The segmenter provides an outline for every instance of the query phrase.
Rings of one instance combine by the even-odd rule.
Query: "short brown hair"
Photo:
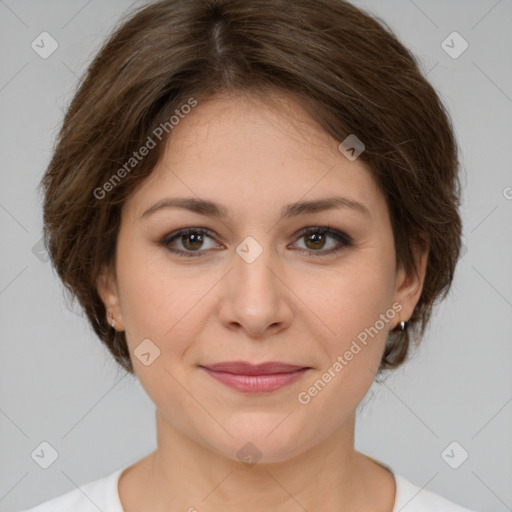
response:
[[[171,115],[191,98],[200,101],[220,93],[274,90],[292,93],[323,128],[339,142],[355,133],[367,146],[359,158],[367,165],[388,202],[398,263],[414,272],[413,246],[427,241],[430,247],[423,290],[406,332],[390,332],[379,370],[398,367],[406,358],[410,339],[421,339],[435,301],[445,296],[452,282],[460,247],[458,156],[450,119],[436,92],[421,72],[413,54],[406,49],[383,21],[342,0],[164,0],[138,8],[113,32],[90,65],[66,113],[51,161],[41,183],[44,190],[44,239],[51,261],[68,291],[80,302],[95,332],[126,372],[134,373],[124,333],[112,329],[107,322],[105,308],[95,286],[102,267],[113,265],[122,204],[152,171],[161,157],[166,137],[159,140],[147,156],[123,174],[106,195],[104,185],[151,136],[157,126],[168,126]]]

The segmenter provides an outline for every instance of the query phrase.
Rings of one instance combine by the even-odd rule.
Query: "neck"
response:
[[[130,496],[130,503],[137,504],[133,509],[159,510],[170,509],[203,512],[215,512],[228,509],[250,512],[261,512],[271,510],[278,512],[295,512],[301,508],[313,512],[368,510],[391,512],[394,501],[394,479],[392,493],[390,486],[391,474],[354,449],[354,433],[355,415],[327,439],[293,457],[265,463],[258,462],[250,467],[236,459],[231,459],[195,441],[192,436],[184,434],[169,422],[156,410],[158,446],[157,450],[144,459],[143,470],[138,473],[136,482],[142,490],[137,496]],[[126,506],[126,512],[130,512],[132,508]]]

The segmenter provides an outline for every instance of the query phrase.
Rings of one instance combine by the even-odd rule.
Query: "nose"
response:
[[[292,321],[293,313],[291,302],[293,295],[286,283],[285,270],[271,250],[265,247],[255,260],[245,259],[236,252],[233,259],[233,267],[224,280],[219,311],[220,320],[228,329],[244,331],[246,335],[252,338],[265,338],[278,333],[287,328]]]

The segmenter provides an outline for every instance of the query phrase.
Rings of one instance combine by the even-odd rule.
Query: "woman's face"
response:
[[[290,97],[281,111],[253,98],[229,96],[200,103],[174,127],[164,157],[146,181],[124,205],[117,246],[115,279],[99,280],[99,290],[108,310],[113,312],[117,329],[125,329],[135,372],[168,428],[177,430],[206,448],[236,461],[252,450],[264,463],[288,459],[330,438],[337,429],[352,429],[355,410],[369,388],[378,369],[388,332],[411,315],[421,290],[425,259],[419,259],[420,280],[396,269],[393,236],[385,199],[361,160],[348,160],[338,148],[339,143],[316,126]],[[263,387],[251,392],[221,382],[203,367],[230,361],[244,361],[249,363],[280,362],[309,369],[294,373],[288,383],[273,390]],[[217,205],[193,209],[162,205],[161,200],[186,199],[199,206],[203,201]],[[266,378],[247,377],[245,381],[260,382]],[[190,229],[192,233],[175,236],[182,229]],[[333,232],[323,234],[318,228],[328,228]],[[329,198],[330,207],[321,206]]]

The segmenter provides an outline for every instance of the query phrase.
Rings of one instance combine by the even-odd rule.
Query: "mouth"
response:
[[[300,379],[312,367],[307,367],[277,362],[271,362],[254,365],[245,362],[233,361],[204,366],[198,366],[210,376],[221,383],[238,391],[246,393],[266,393],[278,390]]]

